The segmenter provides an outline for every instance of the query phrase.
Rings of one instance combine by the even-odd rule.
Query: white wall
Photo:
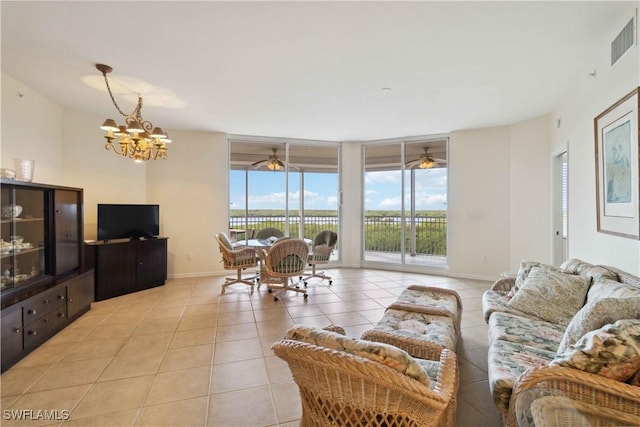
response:
[[[161,233],[169,238],[168,245],[168,273],[170,277],[184,277],[214,274],[223,274],[220,252],[214,236],[219,232],[225,232],[228,228],[228,145],[226,135],[219,133],[169,130],[173,143],[169,145],[168,159],[164,161],[147,162],[147,176],[148,202],[160,204]]]
[[[53,184],[60,184],[62,177],[62,129],[61,125],[63,116],[62,109],[45,97],[39,94],[7,74],[2,73],[1,110],[1,164],[3,168],[14,169],[14,158],[30,159],[35,161],[34,182]]]
[[[84,227],[85,240],[95,240],[97,236],[97,204],[104,203],[146,203],[147,198],[146,179],[146,165],[133,162],[133,160],[119,156],[105,149],[104,132],[98,127],[104,122],[104,118],[64,108],[62,126],[62,178],[58,184],[84,188]]]
[[[509,266],[510,252],[510,213],[509,156],[510,146],[508,126],[492,128],[453,132],[450,137],[449,150],[448,230],[449,234],[448,250],[450,273],[461,276],[494,278]]]
[[[362,205],[363,201],[362,194],[363,187],[362,166],[362,144],[358,142],[346,142],[341,149],[341,162],[342,166],[341,173],[342,204],[339,243],[341,259],[341,265],[348,267],[360,267],[362,252],[362,222],[363,214]]]
[[[561,127],[552,126],[552,150],[556,150],[564,144],[569,146],[569,209],[568,242],[569,257],[579,258],[589,262],[614,266],[636,275],[640,275],[640,243],[636,240],[596,232],[596,210],[594,118],[600,114],[622,97],[640,85],[640,63],[637,43],[613,68],[609,66],[609,55],[610,43],[633,15],[637,6],[637,2],[630,2],[628,13],[620,16],[618,21],[602,39],[600,44],[593,47],[593,55],[581,75],[577,77],[574,84],[559,102],[550,119],[554,123],[560,118]],[[595,77],[588,75],[596,70]]]
[[[517,269],[521,260],[536,260],[552,264],[551,253],[552,228],[551,221],[551,166],[549,117],[544,116],[510,126],[509,174],[510,190],[509,204],[510,218],[510,246],[509,270],[513,271]]]

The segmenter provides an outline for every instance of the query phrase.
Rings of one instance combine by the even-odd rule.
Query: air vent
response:
[[[635,32],[634,30],[635,18],[632,18],[614,40],[611,45],[611,66],[613,66],[624,54],[628,50],[635,44]]]

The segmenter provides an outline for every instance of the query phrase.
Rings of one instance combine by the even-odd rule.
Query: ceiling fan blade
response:
[[[263,160],[261,160],[253,163],[249,166],[255,167],[257,167],[261,164],[269,161],[269,159],[265,159]]]
[[[446,159],[436,158],[432,158],[432,160],[438,163],[447,163],[447,160]]]
[[[405,163],[405,168],[409,168],[414,166],[418,164],[423,160],[421,159],[417,159],[413,160],[410,161],[406,162]]]

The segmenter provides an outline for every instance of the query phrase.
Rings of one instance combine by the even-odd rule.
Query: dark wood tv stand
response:
[[[155,237],[146,239],[122,239],[85,243],[85,259],[88,264],[92,264],[95,271],[95,299],[98,301],[158,286],[164,285],[167,278],[167,237]]]

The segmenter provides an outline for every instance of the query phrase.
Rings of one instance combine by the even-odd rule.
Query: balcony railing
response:
[[[412,225],[409,217],[406,218],[405,227],[405,250],[408,255],[429,255],[446,256],[447,252],[446,242],[447,228],[447,217],[416,216]],[[402,216],[374,215],[366,215],[365,220],[365,251],[380,253],[400,253],[401,249]],[[281,215],[276,216],[249,216],[248,220],[243,216],[235,216],[230,218],[230,229],[253,229],[258,230],[270,227],[276,228],[284,231],[287,218]],[[338,216],[304,216],[304,238],[313,239],[318,232],[325,230],[338,231]],[[289,235],[294,236],[299,235],[300,221],[300,216],[290,216],[288,220],[289,224]]]

